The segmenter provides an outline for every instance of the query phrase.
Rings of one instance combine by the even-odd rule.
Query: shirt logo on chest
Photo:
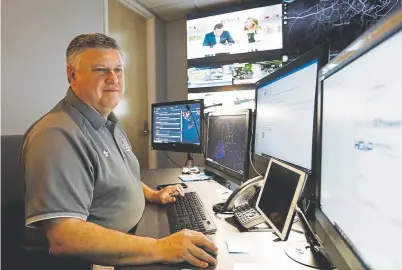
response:
[[[124,135],[121,135],[122,145],[123,150],[127,152],[127,151],[131,151],[131,147],[129,142],[127,140]]]
[[[110,153],[108,150],[103,150],[103,153],[106,158],[109,157]]]

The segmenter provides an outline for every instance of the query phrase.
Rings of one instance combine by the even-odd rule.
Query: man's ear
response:
[[[73,84],[76,78],[75,75],[75,71],[73,67],[69,66],[67,66],[67,71],[68,81],[71,83],[69,84]]]

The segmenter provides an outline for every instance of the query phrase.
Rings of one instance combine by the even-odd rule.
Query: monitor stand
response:
[[[296,212],[302,225],[306,239],[306,241],[302,241],[295,243],[291,243],[285,248],[285,252],[288,257],[297,262],[303,265],[319,269],[334,269],[335,267],[330,260],[326,256],[322,246],[319,242],[310,226],[307,221],[304,214],[299,207],[296,207]]]
[[[200,173],[200,171],[198,167],[194,166],[194,155],[191,153],[187,153],[187,159],[183,168],[182,173],[185,174],[196,174]]]

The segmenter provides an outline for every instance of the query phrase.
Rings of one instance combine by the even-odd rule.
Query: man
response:
[[[195,231],[184,230],[162,239],[155,239],[128,234],[137,224],[143,214],[145,199],[152,203],[164,204],[174,202],[177,194],[184,195],[180,185],[167,187],[159,191],[153,190],[140,181],[139,165],[125,133],[112,111],[117,106],[124,92],[124,69],[119,47],[115,40],[102,34],[86,34],[75,37],[67,47],[67,75],[70,86],[65,97],[47,114],[30,127],[25,135],[21,155],[26,181],[26,225],[43,229],[48,241],[52,258],[57,257],[77,258],[84,261],[82,269],[89,269],[90,263],[110,266],[144,264],[159,262],[166,263],[175,263],[186,261],[198,267],[204,267],[216,263],[215,259],[205,252],[201,247],[216,251],[216,246],[204,235]],[[61,264],[53,269],[61,269]],[[79,269],[75,266],[69,269]]]
[[[235,43],[231,36],[229,32],[223,30],[223,25],[224,24],[220,23],[214,26],[214,31],[206,34],[204,38],[203,45],[203,46],[207,46],[212,48],[214,46],[219,42],[220,44],[224,44],[228,43],[231,44]]]

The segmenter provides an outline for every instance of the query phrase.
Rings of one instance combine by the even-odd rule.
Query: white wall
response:
[[[166,56],[167,92],[167,101],[170,101],[187,99],[187,60],[186,27],[186,19],[175,20],[177,21],[166,22]],[[186,160],[186,153],[175,153],[169,152],[168,155],[180,165],[183,166]],[[198,166],[203,166],[204,162],[202,156],[197,154],[195,157],[195,164]],[[176,167],[173,163],[166,159],[167,163],[166,167]]]
[[[1,102],[1,135],[23,134],[30,125],[38,118],[50,110],[64,96],[68,86],[65,70],[65,51],[70,41],[77,35],[82,33],[99,32],[104,33],[105,18],[104,13],[104,2],[100,0],[71,0],[67,1],[61,0],[1,0],[1,19],[2,28],[1,37],[2,42],[1,51],[1,75],[2,79],[1,84],[2,95]]]

